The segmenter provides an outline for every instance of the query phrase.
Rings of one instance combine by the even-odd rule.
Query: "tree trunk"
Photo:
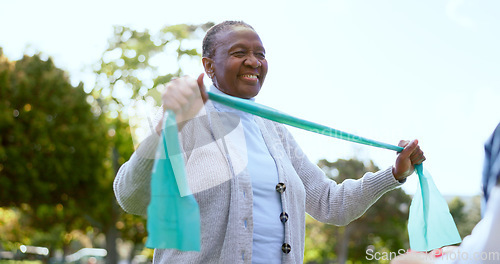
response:
[[[137,246],[134,240],[134,243],[130,252],[129,253],[128,260],[129,262],[127,263],[132,263],[132,261],[135,256]]]
[[[106,261],[107,264],[117,264],[119,260],[118,255],[117,249],[117,245],[116,241],[118,237],[118,231],[116,227],[116,223],[118,220],[119,210],[118,205],[115,199],[112,199],[111,204],[112,202],[111,220],[105,228],[106,242],[106,248],[107,252]],[[119,168],[118,162],[119,154],[118,150],[115,145],[112,150],[112,155],[113,167],[116,175]]]
[[[348,250],[349,246],[350,234],[352,229],[352,225],[348,225],[346,226],[345,226],[343,231],[344,231],[338,242],[339,244],[337,255],[337,259],[339,264],[345,264],[347,260],[348,256]]]
[[[106,248],[107,252],[106,261],[107,264],[117,264],[118,262],[118,258],[117,245],[116,241],[118,237],[118,231],[114,224],[112,223],[111,222],[110,226],[106,227],[106,233],[105,231],[106,241]]]

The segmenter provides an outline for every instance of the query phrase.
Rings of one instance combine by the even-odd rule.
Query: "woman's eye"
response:
[[[234,56],[240,57],[245,56],[245,52],[243,51],[237,51],[232,54]]]
[[[257,53],[256,56],[260,58],[265,59],[265,54],[263,53]]]

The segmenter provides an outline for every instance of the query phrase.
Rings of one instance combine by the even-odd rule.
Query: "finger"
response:
[[[174,88],[173,83],[171,80],[170,82],[166,84],[165,89],[165,90],[162,95],[162,104],[164,111],[171,108],[170,105],[170,100],[171,96],[170,95],[173,91]]]
[[[196,98],[196,94],[193,90],[192,84],[193,83],[188,80],[183,80],[180,84],[181,86],[178,90],[179,94],[183,97],[187,99],[189,101],[194,100],[192,99]]]
[[[183,107],[188,104],[188,100],[182,95],[180,91],[178,91],[176,87],[172,87],[163,95],[164,108],[173,110],[178,113],[179,111],[183,110]]]
[[[420,146],[417,145],[417,147],[414,152],[412,152],[411,156],[410,154],[410,159],[413,159],[418,158],[418,157],[423,155],[423,153],[420,149]]]
[[[199,89],[202,99],[204,103],[208,100],[208,94],[207,94],[205,86],[203,82],[204,73],[201,73],[198,77],[197,81]]]
[[[178,114],[182,109],[182,107],[180,103],[174,98],[173,97],[169,97],[165,102],[164,104],[164,108],[170,110],[174,111],[174,113]]]
[[[182,105],[188,104],[189,102],[189,95],[186,95],[184,91],[184,90],[188,90],[181,81],[180,83],[179,81],[179,85],[174,87],[169,91],[168,90],[167,96],[168,96],[175,99],[176,101]]]
[[[410,159],[413,165],[414,164],[420,164],[424,161],[426,160],[424,153],[420,148],[420,146],[417,146],[416,150],[411,154]]]
[[[410,160],[411,160],[413,164],[418,164],[424,161],[425,160],[425,156],[423,151],[420,149],[420,145],[419,147],[418,145],[414,152],[410,155]]]
[[[190,77],[183,77],[182,82],[183,86],[189,87],[189,89],[185,89],[181,90],[181,91],[187,99],[191,101],[194,100],[198,100],[200,97],[205,103],[207,99],[208,101],[208,95],[206,92],[205,87],[203,83],[203,78],[204,74],[200,74],[196,80]]]
[[[400,142],[398,144],[399,147],[403,147],[403,148],[407,146],[408,145],[410,141],[406,140],[400,140]],[[398,150],[396,154],[399,155],[401,153],[401,149],[399,152]]]
[[[425,156],[423,154],[421,155],[416,157],[412,159],[411,160],[412,164],[420,164],[426,160]]]
[[[399,144],[397,145],[404,148],[405,147],[411,142],[407,140],[400,140]]]
[[[415,150],[418,146],[418,140],[413,140],[408,144],[406,145],[399,155],[401,156],[399,157],[405,159],[410,157],[410,156]]]
[[[190,101],[200,98],[198,82],[193,78],[186,76],[182,78],[182,85],[186,88],[181,90],[182,94]]]

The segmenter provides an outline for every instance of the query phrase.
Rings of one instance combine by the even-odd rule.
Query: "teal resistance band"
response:
[[[254,102],[249,100],[208,92],[209,99],[233,108],[249,113],[274,121],[313,132],[340,139],[357,143],[393,150],[400,152],[404,149],[401,147],[381,142],[361,137],[309,121],[291,116],[274,109]]]
[[[148,217],[147,222],[148,238],[146,243],[146,247],[151,248],[172,248],[184,251],[200,251],[201,230],[200,229],[200,214],[199,207],[193,195],[190,191],[187,184],[185,167],[178,136],[178,130],[175,115],[172,111],[168,111],[165,118],[162,132],[159,144],[156,151],[156,156],[151,177],[151,198],[147,210]]]
[[[435,185],[430,174],[419,164],[414,167],[419,177],[419,186],[417,192],[413,198],[410,208],[408,228],[411,249],[417,251],[428,251],[448,245],[460,243],[461,239],[446,202]],[[269,107],[247,100],[235,97],[208,92],[209,99],[233,108],[259,116],[267,119],[299,128],[332,137],[357,143],[393,150],[400,152],[404,149],[401,147],[365,138],[334,129],[323,125],[291,116]]]
[[[200,223],[199,208],[194,197],[190,192],[186,182],[184,165],[177,133],[177,126],[174,113],[170,112],[165,121],[164,128],[157,152],[157,157],[167,154],[165,159],[156,159],[153,169],[151,187],[151,201],[148,207],[148,239],[146,246],[152,248],[174,248],[185,251],[200,251]],[[423,169],[422,165],[415,166],[420,182],[419,188],[412,201],[408,226],[411,250],[427,251],[447,245],[459,243],[461,240],[446,203],[433,182],[430,174]],[[243,111],[274,121],[332,137],[367,145],[398,151],[404,150],[400,147],[364,138],[312,122],[294,117],[249,100],[207,92],[210,99],[233,108]]]

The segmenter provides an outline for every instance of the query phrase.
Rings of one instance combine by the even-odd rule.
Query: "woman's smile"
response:
[[[258,75],[252,74],[242,74],[244,75],[239,75],[239,76],[242,80],[251,84],[257,84],[259,80],[258,79]]]
[[[219,44],[216,46],[214,58],[204,58],[208,63],[209,70],[213,71],[213,81],[215,86],[224,93],[237,97],[248,99],[257,95],[261,89],[268,70],[268,66],[263,45],[258,35],[254,30],[244,27],[235,27],[233,30],[219,33],[218,38]]]

